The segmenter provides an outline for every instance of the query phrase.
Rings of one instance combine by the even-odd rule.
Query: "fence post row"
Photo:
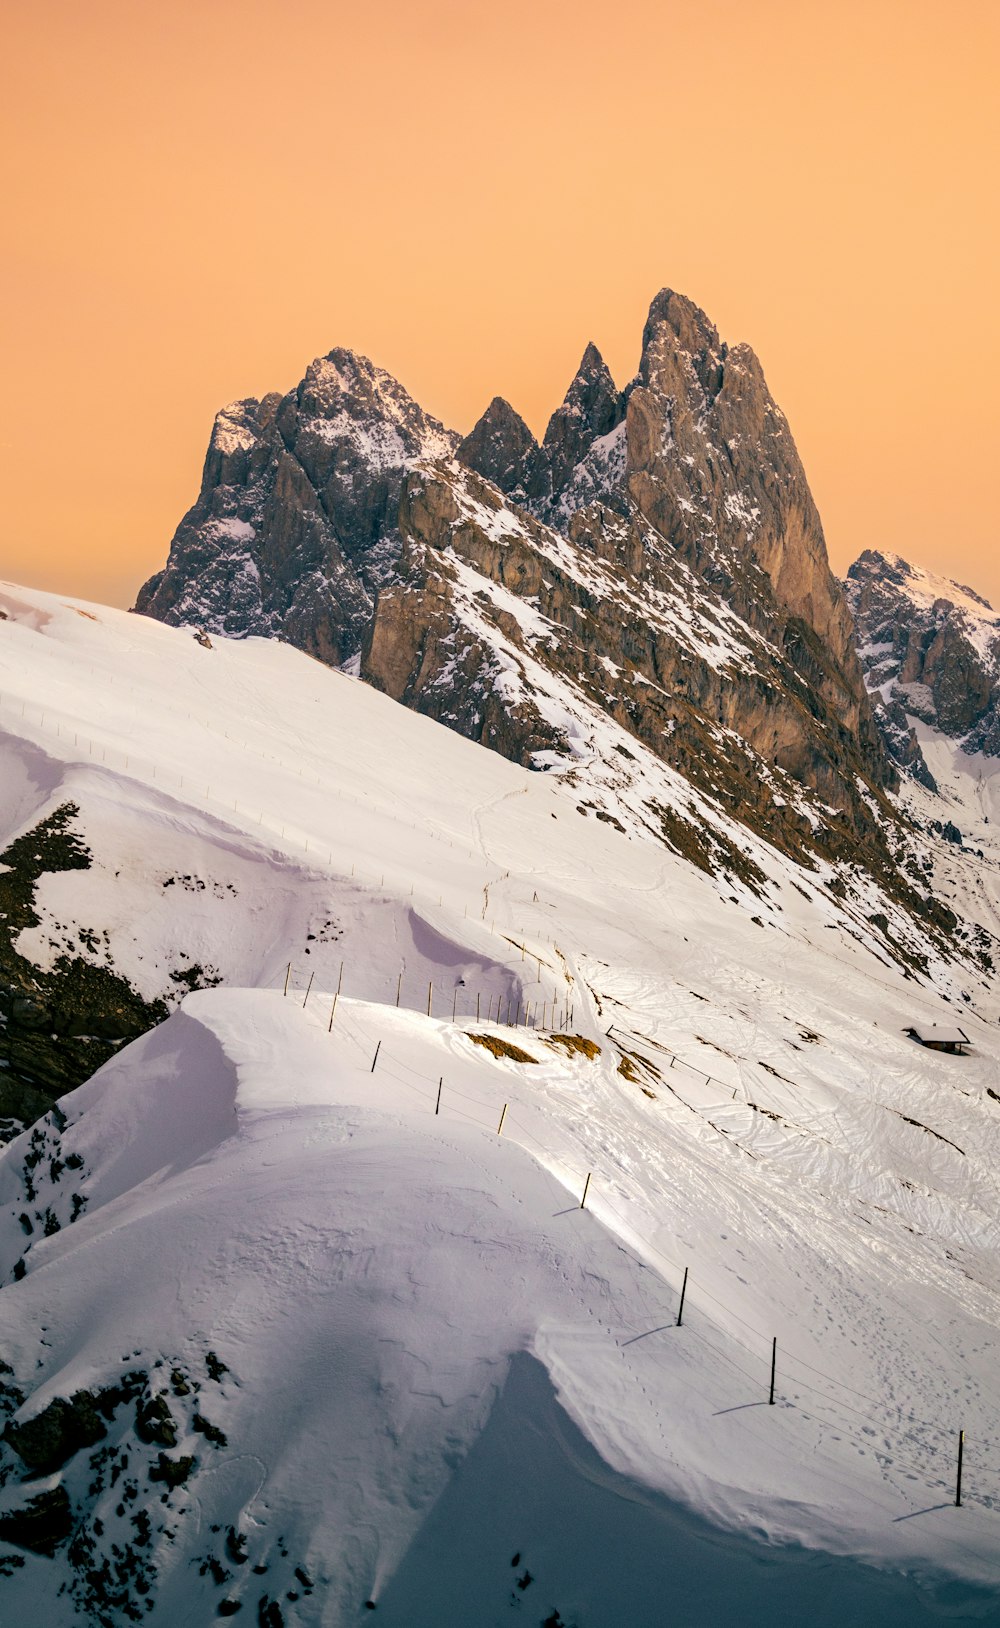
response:
[[[962,1508],[962,1494],[965,1433],[963,1429],[958,1432],[956,1477],[954,1505]],[[775,1405],[777,1357],[777,1335],[772,1340],[768,1405]],[[689,1267],[685,1265],[681,1285],[676,1325],[682,1327],[689,1277]],[[328,1033],[332,1028],[343,981],[344,965],[341,961],[337,990],[334,996],[328,1026]],[[585,1209],[593,1173],[589,1171],[586,1176],[579,1207]],[[443,1076],[439,1076],[434,1111],[436,1116],[440,1114],[443,1091]],[[496,1132],[498,1137],[502,1135],[509,1104],[504,1102]],[[283,995],[287,995],[293,966],[290,961],[286,966]],[[378,1040],[370,1069],[374,1074],[381,1048],[381,1040]],[[304,1008],[309,997],[315,975],[314,971],[310,976],[303,1002]],[[428,1016],[431,1012],[433,982],[428,984]],[[498,996],[496,1022],[500,1021],[503,996]],[[402,974],[401,970],[397,987],[396,1005],[400,1001]],[[477,990],[477,1019],[479,1021],[481,996]],[[530,1003],[525,1009],[525,1025],[530,1021]],[[568,1012],[568,1021],[572,1025],[574,1009],[571,1005]],[[671,1069],[677,1059],[672,1054],[670,1065]]]

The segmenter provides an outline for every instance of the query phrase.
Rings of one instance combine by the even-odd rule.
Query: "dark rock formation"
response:
[[[495,397],[469,434],[457,446],[456,455],[461,462],[482,474],[515,502],[525,503],[539,500],[547,490],[545,461],[537,442],[526,424],[503,398]]]
[[[969,588],[914,567],[897,556],[867,549],[849,569],[846,586],[857,629],[858,647],[877,716],[892,756],[915,776],[933,785],[909,719],[916,718],[960,742],[966,750],[1000,756],[1000,618],[988,603]]]
[[[592,471],[585,463],[595,444],[612,434],[624,418],[626,394],[619,391],[597,348],[589,343],[562,405],[552,414],[541,447],[514,409],[500,397],[495,398],[470,433],[458,446],[455,453],[460,462],[492,483],[515,502],[532,509],[538,517],[556,523],[586,499],[584,489],[590,489],[592,495],[608,484],[600,453],[611,449],[598,448]],[[570,498],[563,500],[568,487],[576,486]]]
[[[60,1469],[79,1449],[93,1445],[107,1436],[107,1424],[113,1417],[116,1409],[129,1394],[129,1386],[113,1386],[94,1392],[79,1390],[70,1399],[55,1397],[40,1413],[20,1424],[8,1423],[3,1437],[25,1465],[35,1474],[44,1475]]]
[[[0,1118],[14,1122],[14,1131],[38,1119],[62,1095],[83,1082],[127,1040],[134,1039],[167,1016],[167,1006],[161,1001],[147,1002],[118,974],[79,955],[59,954],[50,970],[39,969],[15,948],[21,932],[40,923],[34,907],[35,890],[42,874],[90,867],[90,854],[72,826],[79,809],[68,802],[10,845],[0,856],[0,1064]]]
[[[223,410],[215,421],[197,502],[183,519],[173,539],[166,568],[144,585],[135,609],[165,621],[237,636],[281,636],[328,663],[340,663],[357,650],[379,586],[391,573],[398,547],[396,514],[403,475],[419,459],[449,457],[458,439],[425,413],[393,378],[364,358],[342,349],[315,360],[298,386],[288,394],[238,402]]]
[[[562,405],[550,418],[543,444],[549,472],[549,494],[554,503],[558,504],[578,467],[583,464],[595,443],[613,433],[624,417],[626,396],[617,388],[608,368],[596,347],[589,343]]]
[[[24,1506],[0,1516],[0,1538],[25,1549],[51,1558],[62,1543],[68,1539],[73,1529],[73,1512],[67,1493],[61,1484],[26,1499]]]

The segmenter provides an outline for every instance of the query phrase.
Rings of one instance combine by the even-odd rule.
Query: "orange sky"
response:
[[[170,0],[36,0],[7,10],[0,89],[5,210],[2,576],[122,604],[164,559],[173,528],[196,494],[213,412],[230,399],[293,385],[313,355],[346,343],[393,371],[427,409],[464,431],[495,392],[506,395],[539,433],[592,337],[623,384],[634,370],[646,306],[664,283],[701,303],[728,340],[752,342],[794,429],[839,569],[864,546],[884,546],[972,583],[1000,604],[1000,562],[994,553],[998,369],[996,119],[1000,4],[914,0],[529,0]]]

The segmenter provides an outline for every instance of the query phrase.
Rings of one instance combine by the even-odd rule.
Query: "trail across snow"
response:
[[[922,1051],[901,1032],[908,1022],[955,1021],[937,989],[904,978],[832,923],[829,901],[775,855],[772,872],[781,907],[754,915],[666,850],[582,817],[559,783],[526,773],[285,647],[256,640],[204,649],[184,632],[24,590],[4,590],[0,628],[0,812],[8,840],[69,799],[95,859],[90,870],[44,876],[22,951],[43,963],[66,924],[107,926],[113,962],[148,995],[169,989],[171,970],[198,962],[220,977],[68,1099],[58,1159],[80,1155],[73,1176],[36,1165],[34,1208],[55,1214],[62,1230],[25,1240],[24,1136],[0,1161],[3,1356],[29,1391],[18,1418],[140,1365],[226,1363],[210,1404],[228,1445],[214,1446],[184,1417],[176,1449],[197,1459],[189,1481],[161,1496],[124,1414],[115,1423],[154,1516],[155,1620],[201,1624],[230,1596],[252,1616],[263,1593],[295,1624],[377,1621],[440,1628],[547,1619],[589,1628],[644,1624],[1000,1621],[1000,1303],[996,998],[981,982],[959,1017],[974,1045],[964,1060]],[[75,1619],[62,1553],[0,1576],[0,1601],[58,1627]],[[71,1497],[112,1544],[134,1518],[110,1486],[91,1498],[85,1453],[60,1472]],[[522,1046],[533,1063],[492,1056],[470,1033]],[[966,1429],[965,1504],[954,1508],[955,1446]],[[246,1536],[247,1564],[224,1559],[228,1527]],[[224,1585],[198,1569],[214,1544],[230,1576]],[[552,1038],[559,1027],[593,1042],[593,1057]],[[14,1477],[0,1492],[0,1515],[25,1495]],[[767,1403],[773,1338],[778,1338],[776,1405]]]

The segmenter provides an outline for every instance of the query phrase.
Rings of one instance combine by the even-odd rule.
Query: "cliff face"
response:
[[[172,624],[193,624],[233,636],[280,636],[330,664],[340,664],[358,650],[379,586],[390,577],[399,546],[396,519],[403,476],[418,460],[450,457],[458,438],[424,413],[391,376],[349,351],[335,350],[314,362],[293,392],[234,403],[216,416],[198,499],[175,532],[166,568],[144,585],[135,609]]]
[[[591,345],[540,443],[510,406],[497,397],[464,441],[448,433],[370,362],[337,350],[313,365],[295,392],[229,409],[217,420],[198,503],[178,528],[166,570],[144,588],[137,608],[171,621],[284,637],[330,663],[360,654],[360,676],[399,700],[524,764],[558,774],[578,791],[580,809],[627,829],[653,830],[709,870],[761,885],[739,845],[742,826],[811,867],[821,860],[860,866],[917,917],[934,910],[903,875],[898,824],[886,795],[897,779],[871,715],[843,590],[830,573],[821,526],[790,431],[751,349],[727,346],[693,303],[665,289],[650,306],[637,377],[621,392]]]
[[[833,853],[871,829],[871,811],[854,783],[868,769],[847,721],[834,710],[846,683],[820,642],[783,626],[775,642],[750,628],[678,558],[636,513],[626,520],[599,505],[575,516],[569,539],[505,504],[497,490],[468,471],[416,469],[404,484],[399,516],[403,547],[396,581],[382,589],[362,657],[361,676],[404,702],[530,766],[578,768],[581,762],[641,746],[732,815],[800,857],[818,848]],[[805,804],[823,802],[838,818],[819,819]],[[636,777],[625,774],[625,761],[617,763],[619,788]],[[864,706],[852,693],[844,711]]]
[[[933,785],[909,720],[915,718],[958,741],[967,751],[1000,757],[1000,618],[987,601],[969,588],[909,564],[897,555],[867,549],[849,569],[845,587],[856,624],[859,653],[876,713],[892,757],[926,784]]]
[[[725,773],[707,760],[706,729],[722,726],[764,761],[811,788],[850,820],[863,826],[856,777],[882,787],[894,782],[870,716],[844,594],[829,570],[821,524],[786,420],[770,396],[759,363],[747,346],[727,347],[703,313],[680,296],[665,290],[653,302],[645,328],[638,377],[618,394],[596,349],[591,345],[542,443],[525,446],[521,469],[512,466],[513,445],[504,437],[505,489],[540,494],[527,501],[534,517],[563,533],[577,576],[591,572],[593,560],[608,569],[590,588],[596,610],[576,604],[568,586],[540,588],[539,607],[561,630],[544,648],[569,671],[588,671],[602,708],[631,717],[637,733],[688,776],[733,783],[735,746],[727,745]],[[492,432],[496,402],[457,454],[489,479],[500,461]],[[415,509],[405,496],[400,527],[404,537],[442,546],[448,503],[435,505],[435,526],[425,525],[426,498]],[[641,674],[667,693],[655,703],[624,692],[601,662]],[[691,622],[721,620],[728,633],[709,658],[684,635]],[[759,801],[759,765],[748,763],[735,788],[737,801],[751,808]],[[408,550],[402,562],[412,592],[416,556]],[[453,547],[468,546],[469,524],[463,521]],[[379,682],[378,664],[366,655],[366,670]],[[583,613],[593,619],[580,640]]]

